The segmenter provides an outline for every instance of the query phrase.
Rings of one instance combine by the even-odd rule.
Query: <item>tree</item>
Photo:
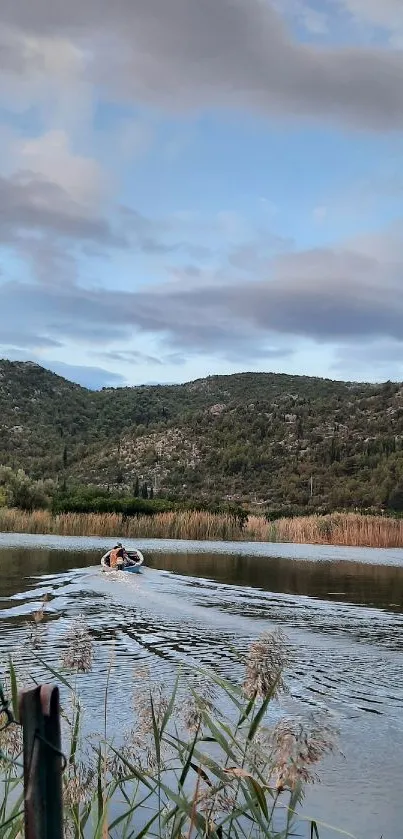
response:
[[[151,485],[149,493],[149,498],[151,501],[154,497],[154,490],[152,485]]]
[[[141,497],[144,499],[148,499],[148,488],[147,483],[143,483],[141,489]]]
[[[140,491],[139,480],[137,476],[133,486],[133,494],[135,498],[139,497],[140,493]]]
[[[394,489],[389,497],[388,502],[388,508],[396,512],[403,512],[403,484],[400,484]]]
[[[31,511],[35,509],[45,508],[49,506],[50,500],[50,495],[54,490],[53,482],[32,481],[26,473],[21,469],[15,472],[8,467],[5,467],[0,470],[0,486],[3,487],[3,494],[5,494],[8,506],[17,507],[24,510]]]

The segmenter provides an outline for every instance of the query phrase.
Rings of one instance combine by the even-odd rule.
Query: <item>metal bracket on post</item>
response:
[[[65,759],[61,751],[60,715],[59,692],[57,687],[39,686],[33,689],[22,692],[19,699],[19,715],[23,730],[24,774],[25,839],[63,839],[62,773],[65,767]]]

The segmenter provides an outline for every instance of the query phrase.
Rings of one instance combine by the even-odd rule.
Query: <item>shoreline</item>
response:
[[[242,542],[320,545],[347,547],[403,549],[403,520],[374,516],[366,516],[354,513],[336,513],[323,516],[311,516],[279,519],[268,523],[265,518],[251,515],[243,527],[233,516],[200,512],[175,512],[126,518],[119,514],[94,514],[68,513],[55,515],[45,510],[26,512],[18,509],[1,507],[0,512],[0,532],[11,533],[81,537],[117,538],[130,540],[158,539],[209,542]]]

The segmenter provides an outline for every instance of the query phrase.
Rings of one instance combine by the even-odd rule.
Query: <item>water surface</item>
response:
[[[402,660],[403,644],[403,551],[335,548],[319,546],[168,542],[149,541],[141,544],[148,564],[143,574],[113,583],[95,567],[106,541],[97,539],[69,539],[2,534],[0,540],[0,656],[17,649],[22,665],[29,668],[33,659],[27,640],[27,624],[45,592],[50,594],[42,640],[47,660],[58,664],[63,634],[73,618],[83,614],[96,642],[95,667],[99,675],[100,694],[112,653],[115,663],[111,702],[117,704],[122,725],[130,722],[133,673],[145,664],[155,679],[172,682],[178,663],[189,669],[195,663],[210,667],[231,678],[242,677],[234,650],[246,650],[251,640],[274,625],[284,628],[297,652],[289,673],[290,693],[283,708],[294,713],[327,708],[340,726],[342,755],[326,760],[321,769],[322,784],[309,790],[304,805],[305,812],[365,839],[397,839],[401,834],[402,804],[403,714]],[[83,677],[87,714],[94,720],[100,712],[100,698],[89,687],[94,677]],[[320,832],[325,838],[338,835],[326,828]]]

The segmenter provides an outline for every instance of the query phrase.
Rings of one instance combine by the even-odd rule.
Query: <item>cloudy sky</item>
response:
[[[68,0],[0,0],[0,357],[34,360],[87,386],[183,381],[210,374],[254,369],[372,380],[403,377],[403,0]]]

